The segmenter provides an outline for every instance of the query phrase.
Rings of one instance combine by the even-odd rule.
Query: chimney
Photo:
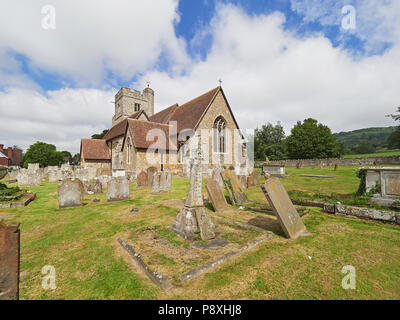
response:
[[[7,156],[9,159],[13,159],[12,158],[13,151],[11,147],[8,147],[7,150]]]

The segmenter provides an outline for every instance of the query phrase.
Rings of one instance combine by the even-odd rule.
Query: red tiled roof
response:
[[[178,133],[183,130],[188,129],[193,130],[196,126],[203,115],[205,111],[215,96],[219,91],[221,87],[217,87],[202,95],[178,107],[171,116],[169,121],[176,121],[178,126]]]
[[[171,116],[178,107],[178,104],[175,104],[153,115],[149,118],[150,121],[165,124],[167,124]]]
[[[170,130],[171,126],[169,125],[152,122],[140,120],[136,120],[128,119],[129,129],[133,138],[133,143],[136,148],[140,148],[147,149],[151,147],[152,149],[169,150],[177,150],[176,146],[169,138]],[[147,141],[147,135],[150,130],[163,130],[166,138],[166,142],[164,146],[163,141],[156,137],[149,141]],[[157,136],[157,132],[155,132],[155,136]]]
[[[103,139],[107,141],[111,140],[117,137],[122,136],[124,135],[127,123],[127,119],[124,119],[124,120],[120,122],[111,128],[108,132],[104,137]]]
[[[92,139],[82,139],[81,142],[81,155],[83,155],[84,159],[89,160],[110,160],[111,158],[111,153],[109,148],[106,143],[106,140]]]

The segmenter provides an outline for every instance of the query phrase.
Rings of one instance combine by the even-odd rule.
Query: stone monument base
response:
[[[215,228],[213,223],[210,217],[207,212],[205,207],[194,207],[190,208],[185,206],[180,212],[177,217],[175,222],[172,225],[170,229],[182,237],[187,240],[193,240],[196,236],[199,230],[200,234],[202,240],[209,240],[215,238]]]

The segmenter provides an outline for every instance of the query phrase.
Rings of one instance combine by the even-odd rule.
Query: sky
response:
[[[80,139],[110,128],[114,109],[114,96],[123,85],[141,91],[149,79],[155,92],[155,110],[159,111],[175,103],[181,104],[219,85],[219,78],[240,127],[244,129],[254,129],[268,122],[273,123],[281,122],[287,134],[296,122],[311,117],[330,127],[333,132],[348,131],[363,128],[396,125],[386,114],[394,113],[400,103],[400,0],[146,0],[68,0],[1,0],[0,8],[0,143],[9,146],[17,145],[25,150],[36,141],[42,141],[56,145],[58,150],[67,150],[74,154],[79,152]]]

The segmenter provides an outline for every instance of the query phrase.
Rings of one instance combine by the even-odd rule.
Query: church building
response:
[[[113,176],[132,175],[136,177],[141,171],[153,167],[160,171],[168,171],[176,175],[184,176],[188,174],[193,142],[191,138],[200,134],[202,138],[203,162],[203,171],[207,177],[216,166],[227,167],[233,167],[239,174],[248,174],[248,162],[246,148],[237,122],[230,107],[222,87],[219,86],[181,105],[174,104],[154,114],[154,91],[149,87],[145,88],[142,92],[124,87],[115,95],[115,113],[112,119],[112,127],[102,140],[90,139],[81,139],[81,166],[102,169],[111,169]]]

